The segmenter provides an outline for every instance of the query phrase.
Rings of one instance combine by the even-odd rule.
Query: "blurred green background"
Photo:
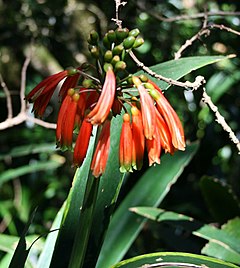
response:
[[[32,59],[27,72],[26,93],[47,76],[70,66],[77,66],[90,59],[86,39],[90,30],[95,29],[102,35],[109,29],[116,27],[111,19],[115,17],[115,1],[35,0],[0,0],[0,72],[12,95],[13,111],[14,115],[18,114],[20,107],[19,93],[21,78],[21,69],[26,56],[32,51]],[[72,157],[70,152],[61,152],[55,149],[55,134],[53,130],[34,125],[28,122],[0,131],[0,232],[14,236],[20,235],[33,209],[39,207],[30,230],[31,234],[41,234],[48,231],[71,186],[74,170],[71,166]],[[200,141],[199,150],[161,205],[162,208],[186,214],[206,223],[222,224],[238,214],[229,214],[223,211],[221,215],[214,213],[208,201],[202,181],[205,175],[218,179],[218,184],[228,189],[236,201],[240,195],[239,181],[240,169],[240,159],[236,148],[230,140],[228,136],[216,122],[213,114],[201,101],[201,90],[193,92],[172,86],[165,94],[183,121],[187,142]],[[207,11],[215,12],[219,10],[227,12],[240,11],[240,2],[236,1],[171,0],[163,1],[135,0],[120,8],[120,16],[124,27],[133,28],[138,27],[146,42],[136,53],[137,57],[148,66],[173,59],[175,51],[202,28],[203,18],[170,22],[159,19],[159,15],[168,18],[184,14],[190,15]],[[185,51],[182,56],[228,55],[236,54],[235,58],[205,67],[184,78],[193,81],[195,76],[202,75],[207,79],[206,87],[207,91],[234,132],[240,137],[240,65],[239,36],[224,30],[213,29],[208,37],[203,36]],[[148,222],[129,252],[128,256],[160,250],[174,250],[198,253],[203,245],[203,240],[190,237],[179,230],[174,233],[167,227]],[[209,16],[208,23],[222,24],[236,30],[240,29],[240,16]],[[120,202],[147,168],[145,165],[143,170],[128,176],[120,195]],[[59,104],[57,98],[52,99],[43,119],[49,122],[56,122]],[[0,123],[7,118],[6,96],[0,87]],[[219,207],[225,205],[220,195],[217,199]],[[133,72],[138,70],[133,62],[130,66]],[[0,252],[0,259],[5,253]]]

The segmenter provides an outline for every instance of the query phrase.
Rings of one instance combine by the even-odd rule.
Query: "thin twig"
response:
[[[25,111],[26,109],[25,95],[26,83],[26,79],[27,69],[30,63],[31,59],[31,53],[29,53],[29,54],[26,58],[23,65],[21,73],[21,81],[20,92],[20,96],[21,108],[20,113]]]
[[[7,104],[8,115],[6,120],[0,123],[0,130],[3,130],[20,124],[26,121],[28,121],[46,128],[52,129],[56,129],[56,124],[52,123],[49,123],[34,117],[28,115],[28,108],[24,99],[25,96],[26,78],[27,69],[31,60],[31,53],[30,53],[25,60],[22,68],[21,75],[20,97],[20,101],[21,105],[20,111],[17,115],[13,117],[13,113],[11,95],[9,90],[0,73],[0,82],[6,96]]]
[[[225,30],[234,34],[239,35],[240,35],[240,32],[237,31],[225,26],[221,24],[222,25],[216,24],[210,24],[205,27],[201,28],[198,33],[193,36],[189,39],[185,41],[185,42],[179,49],[175,54],[175,55],[174,59],[176,60],[180,58],[183,52],[184,51],[195,42],[195,41],[199,39],[200,37],[205,35],[205,37],[209,36],[211,32],[210,33],[210,29],[214,29],[214,28],[222,30]]]
[[[120,6],[124,6],[128,3],[126,2],[127,1],[123,2],[120,0],[115,0],[115,4],[116,10],[115,8],[116,15],[115,13],[116,17],[112,19],[114,22],[115,20],[115,22],[118,27],[118,28],[122,28],[122,22],[119,18],[119,8]]]
[[[210,97],[206,92],[205,88],[203,88],[203,92],[202,101],[208,105],[210,109],[214,112],[216,119],[216,120],[222,127],[227,133],[228,131],[229,136],[231,140],[236,146],[238,150],[238,154],[240,154],[240,142],[230,127],[226,122],[224,117],[222,116],[218,110],[217,106],[213,104],[213,103]]]
[[[189,88],[195,90],[205,83],[205,80],[203,76],[198,76],[196,77],[194,82],[186,81],[187,82],[182,82],[169,78],[167,78],[161,75],[156,73],[146,66],[140,61],[139,61],[135,55],[131,50],[129,53],[129,54],[133,60],[137,65],[139,67],[143,70],[150,75],[171,85],[174,85],[185,88]]]
[[[12,101],[10,92],[6,84],[3,79],[2,75],[0,73],[0,81],[1,87],[2,87],[6,97],[7,108],[8,112],[7,119],[11,119],[13,116]]]
[[[163,16],[152,10],[146,9],[141,3],[137,1],[137,5],[139,9],[146,12],[153,17],[161,21],[168,22],[172,22],[188,20],[192,20],[204,18],[206,16],[210,17],[213,16],[239,16],[240,14],[240,12],[238,11],[234,12],[228,11],[212,11],[204,12],[188,15],[186,15],[186,14],[168,18]]]

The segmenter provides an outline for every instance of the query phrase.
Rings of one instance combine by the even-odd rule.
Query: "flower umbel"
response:
[[[185,150],[185,140],[182,125],[176,113],[163,94],[160,88],[145,75],[135,76],[129,75],[125,58],[129,52],[143,43],[143,39],[138,36],[140,30],[136,29],[132,31],[118,29],[110,30],[100,42],[97,32],[91,32],[88,40],[90,52],[97,65],[84,64],[77,68],[70,68],[48,77],[39,84],[27,95],[26,99],[34,104],[33,109],[36,115],[43,116],[47,106],[55,90],[59,87],[59,97],[61,105],[58,115],[56,134],[57,145],[63,149],[73,149],[73,166],[81,166],[86,156],[94,124],[101,131],[97,141],[91,164],[92,175],[99,178],[106,169],[110,147],[110,131],[112,118],[119,115],[124,110],[119,146],[119,163],[121,172],[129,172],[142,169],[145,150],[148,157],[149,166],[159,164],[162,150],[173,155],[176,150]],[[134,86],[137,94],[131,94]],[[57,85],[62,83],[61,87]]]

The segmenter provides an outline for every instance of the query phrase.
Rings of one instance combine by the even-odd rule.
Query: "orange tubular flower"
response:
[[[103,125],[99,138],[98,142],[93,158],[91,165],[91,168],[93,176],[97,178],[102,175],[105,170],[107,162],[110,146],[110,124],[111,124],[110,120],[106,120]]]
[[[71,148],[72,144],[72,138],[75,120],[76,110],[77,112],[77,103],[79,99],[79,94],[75,93],[74,89],[70,89],[69,88],[68,93],[63,102],[60,109],[58,116],[56,133],[57,143],[60,147],[64,147]]]
[[[85,120],[83,120],[76,142],[74,150],[73,158],[73,162],[75,166],[81,166],[86,155],[90,139],[92,131],[93,125]]]
[[[90,122],[94,125],[96,124],[100,124],[104,122],[108,115],[112,106],[114,99],[116,87],[116,80],[115,75],[112,69],[109,68],[106,73],[106,76],[104,84],[102,90],[101,94],[96,105],[93,109],[88,115],[87,117],[89,121]]]
[[[143,131],[143,126],[141,113],[136,106],[131,107],[132,119],[132,165],[134,169],[139,170],[142,168],[144,151],[145,139]]]
[[[164,119],[168,126],[172,139],[172,143],[175,148],[179,150],[185,150],[185,146],[186,146],[185,142],[184,133],[182,125],[178,116],[172,107],[162,93],[160,88],[158,88],[155,84],[151,82],[153,85],[155,89],[150,90],[149,92],[152,97],[153,97],[157,104],[157,108],[158,110],[162,115]]]
[[[33,109],[36,115],[41,116],[43,115],[50,100],[53,94],[55,89],[61,80],[62,80],[66,77],[76,75],[78,70],[74,69],[68,69],[70,70],[65,70],[58,73],[50,76],[45,79],[41,82],[27,95],[26,100],[30,101],[35,103],[34,104]]]
[[[151,97],[146,89],[142,84],[141,80],[137,77],[134,76],[133,78],[132,76],[133,82],[138,89],[140,95],[141,109],[142,113],[142,117],[144,132],[145,137],[150,140],[153,139],[154,135],[155,135],[156,121],[156,117],[153,99]]]
[[[149,166],[151,166],[156,163],[159,164],[160,164],[161,145],[160,138],[160,133],[158,128],[156,128],[156,134],[154,138],[152,140],[146,139],[146,144],[148,155],[149,162]]]
[[[132,134],[130,122],[130,117],[127,113],[123,115],[123,120],[122,129],[120,137],[119,157],[120,167],[120,171],[123,172],[127,172],[132,171],[132,166],[131,168],[132,162]]]
[[[169,131],[169,129],[166,123],[161,115],[158,111],[156,107],[155,106],[156,112],[157,125],[160,135],[161,139],[160,140],[162,148],[165,150],[165,153],[170,152],[168,153],[173,154],[174,152],[174,148],[172,144],[172,140],[171,135]]]

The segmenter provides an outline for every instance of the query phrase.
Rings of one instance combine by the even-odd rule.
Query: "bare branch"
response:
[[[128,3],[124,1],[123,3],[121,0],[115,0],[116,8],[115,10],[116,14],[116,18],[112,19],[114,22],[115,20],[115,22],[118,27],[118,28],[122,28],[122,22],[119,18],[119,8],[120,6],[124,6]]]
[[[238,154],[240,154],[240,142],[230,127],[226,122],[224,117],[219,113],[217,106],[214,105],[210,97],[206,92],[205,88],[204,87],[203,92],[202,101],[208,105],[210,109],[214,112],[216,119],[216,120],[222,127],[227,133],[228,131],[229,136],[231,140],[236,146],[238,150]]]
[[[146,12],[153,17],[161,21],[168,22],[172,22],[188,20],[192,20],[204,18],[207,16],[207,17],[218,16],[239,16],[240,14],[240,12],[238,11],[233,12],[229,11],[212,11],[204,12],[188,15],[186,15],[186,14],[168,18],[163,16],[160,14],[152,10],[147,9],[139,2],[141,1],[137,1],[137,5],[139,9],[145,12]]]
[[[225,26],[221,24],[222,25],[216,24],[210,24],[205,27],[204,27],[196,34],[189,39],[185,41],[185,42],[179,49],[175,54],[175,59],[179,59],[181,56],[184,50],[190,46],[197,40],[202,36],[204,36],[206,37],[210,35],[210,29],[214,29],[214,28],[222,30],[226,30],[227,31],[237,35],[240,35],[240,32],[237,31]]]
[[[199,87],[205,83],[205,80],[203,76],[198,76],[196,77],[194,82],[187,81],[185,82],[181,82],[176,80],[170,79],[172,78],[167,78],[161,75],[156,73],[146,66],[140,61],[139,61],[135,55],[131,50],[129,53],[129,54],[134,61],[137,65],[139,67],[143,70],[150,75],[171,85],[174,85],[185,88],[190,88],[194,90],[198,89]]]
[[[13,117],[13,114],[12,101],[10,92],[6,84],[3,79],[2,75],[0,73],[0,81],[1,87],[2,87],[6,97],[6,101],[7,105],[8,114],[7,118],[9,119]]]
[[[7,101],[8,116],[6,120],[2,122],[0,122],[0,130],[3,130],[20,124],[26,121],[29,121],[35,124],[51,129],[56,129],[56,124],[52,123],[49,123],[34,117],[28,115],[28,111],[26,103],[24,99],[25,96],[26,78],[27,69],[31,60],[31,52],[30,55],[26,57],[22,68],[21,75],[20,97],[20,101],[21,105],[20,111],[17,115],[13,117],[13,112],[12,105],[11,96],[10,92],[1,75],[0,73],[0,82],[3,89],[5,93]]]
[[[31,59],[31,52],[26,58],[23,65],[21,73],[21,79],[20,94],[21,108],[20,113],[25,111],[26,109],[25,95],[26,81],[26,77],[27,69],[30,63]]]

